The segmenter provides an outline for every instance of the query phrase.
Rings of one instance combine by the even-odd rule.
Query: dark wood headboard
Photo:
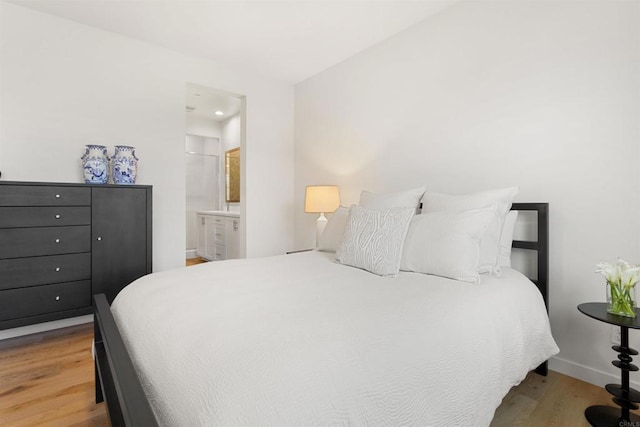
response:
[[[531,280],[538,288],[542,295],[547,311],[549,310],[548,289],[549,267],[549,230],[548,203],[513,203],[511,210],[526,211],[533,211],[537,212],[537,241],[525,241],[515,240],[511,243],[513,248],[529,250],[533,250],[537,252],[537,272],[538,276],[537,280]],[[548,363],[546,360],[534,370],[539,374],[545,376],[548,374]]]
[[[537,280],[531,280],[536,284],[542,295],[548,312],[549,307],[548,296],[549,260],[549,230],[548,203],[513,203],[511,210],[524,211],[533,211],[537,212],[537,241],[525,241],[515,240],[511,243],[513,248],[532,250],[537,251]]]

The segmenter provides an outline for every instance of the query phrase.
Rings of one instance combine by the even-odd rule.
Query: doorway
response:
[[[197,258],[198,247],[208,236],[201,236],[203,228],[199,226],[199,221],[203,221],[202,215],[214,215],[218,213],[235,213],[238,218],[240,214],[242,199],[230,201],[226,196],[227,182],[225,167],[225,153],[240,148],[243,139],[244,121],[243,97],[234,95],[218,90],[190,83],[186,83],[185,132],[186,208],[186,259]],[[237,226],[235,236],[241,236],[244,241],[244,233],[239,233]],[[237,246],[244,247],[244,242],[233,242]],[[243,224],[242,217],[235,222]]]

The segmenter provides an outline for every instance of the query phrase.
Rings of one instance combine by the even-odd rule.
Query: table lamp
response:
[[[305,212],[310,213],[319,213],[316,226],[316,247],[320,237],[327,223],[327,219],[324,214],[333,212],[340,206],[340,200],[338,187],[334,185],[324,185],[320,186],[307,186],[305,194]]]

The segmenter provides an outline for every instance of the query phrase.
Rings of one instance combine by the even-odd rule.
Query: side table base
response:
[[[585,411],[585,416],[587,420],[592,426],[599,427],[640,427],[640,416],[630,413],[630,421],[621,421],[621,408],[601,405],[597,406],[590,406]]]

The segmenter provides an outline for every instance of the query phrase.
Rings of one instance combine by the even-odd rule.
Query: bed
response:
[[[504,269],[501,277],[483,277],[482,286],[407,271],[392,280],[334,262],[331,254],[315,251],[257,259],[227,261],[152,274],[123,289],[110,308],[102,295],[95,296],[96,401],[106,400],[111,425],[136,426],[265,425],[489,425],[494,412],[510,388],[520,382],[531,369],[546,376],[546,360],[559,351],[550,333],[548,318],[548,205],[543,203],[514,203],[512,209],[537,211],[538,237],[536,242],[513,241],[513,247],[537,251],[537,279],[534,283],[512,268]]]

